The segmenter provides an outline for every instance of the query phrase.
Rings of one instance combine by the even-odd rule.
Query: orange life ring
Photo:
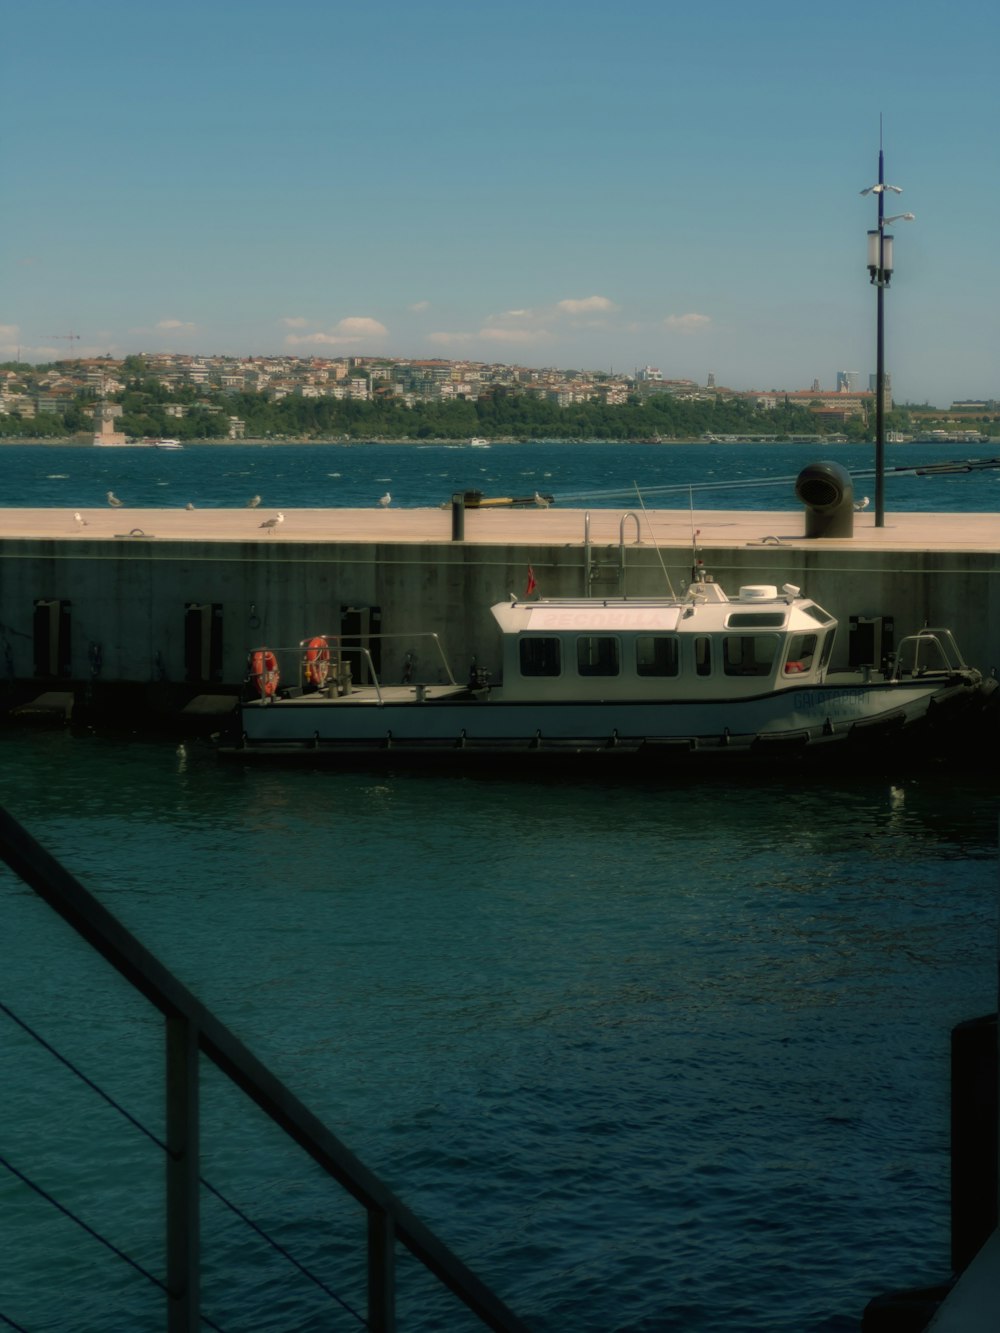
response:
[[[280,679],[280,675],[276,657],[272,651],[267,648],[253,651],[250,656],[250,673],[260,696],[269,697],[276,693]]]
[[[312,684],[317,688],[321,688],[325,683],[328,677],[330,668],[330,652],[326,639],[321,636],[316,636],[308,640],[304,660],[304,674],[306,682]]]

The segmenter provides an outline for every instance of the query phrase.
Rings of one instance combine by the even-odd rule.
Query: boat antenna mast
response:
[[[670,597],[676,597],[669,574],[667,570],[651,523],[639,488],[637,483],[633,482],[641,509],[656,552]]]
[[[691,583],[703,582],[705,578],[704,562],[700,558],[698,554],[699,549],[697,541],[701,531],[695,527],[695,520],[693,496],[693,487],[689,486],[689,510],[691,529],[692,557],[691,576]]]

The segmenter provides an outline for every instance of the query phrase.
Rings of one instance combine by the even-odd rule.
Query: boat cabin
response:
[[[693,583],[683,599],[548,599],[502,603],[491,608],[503,638],[502,698],[506,701],[731,698],[821,682],[828,668],[837,627],[836,619],[789,584],[781,591],[767,584],[741,587],[738,597],[730,600],[718,585],[709,580]]]

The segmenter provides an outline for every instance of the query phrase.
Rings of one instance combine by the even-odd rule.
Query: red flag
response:
[[[536,589],[537,585],[532,567],[529,565],[528,569],[526,589],[525,590],[525,597],[530,596]]]

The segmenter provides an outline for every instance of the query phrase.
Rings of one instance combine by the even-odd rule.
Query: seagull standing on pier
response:
[[[113,492],[109,490],[107,493],[107,502],[111,507],[116,508],[122,507],[123,503],[120,499],[115,496]]]
[[[378,503],[382,508],[388,508],[391,504],[392,499],[391,495],[388,491],[381,496]]]
[[[868,496],[864,496],[860,501],[855,503],[854,506],[855,511],[862,511],[868,508],[870,501]]]
[[[74,513],[74,518],[78,526],[78,527],[87,526],[87,522],[79,511]]]
[[[276,516],[272,518],[263,521],[259,526],[264,529],[268,530],[269,537],[275,528],[284,522],[284,513],[278,512]]]
[[[246,507],[250,509],[256,509],[261,503],[261,495],[255,495],[246,502]]]

